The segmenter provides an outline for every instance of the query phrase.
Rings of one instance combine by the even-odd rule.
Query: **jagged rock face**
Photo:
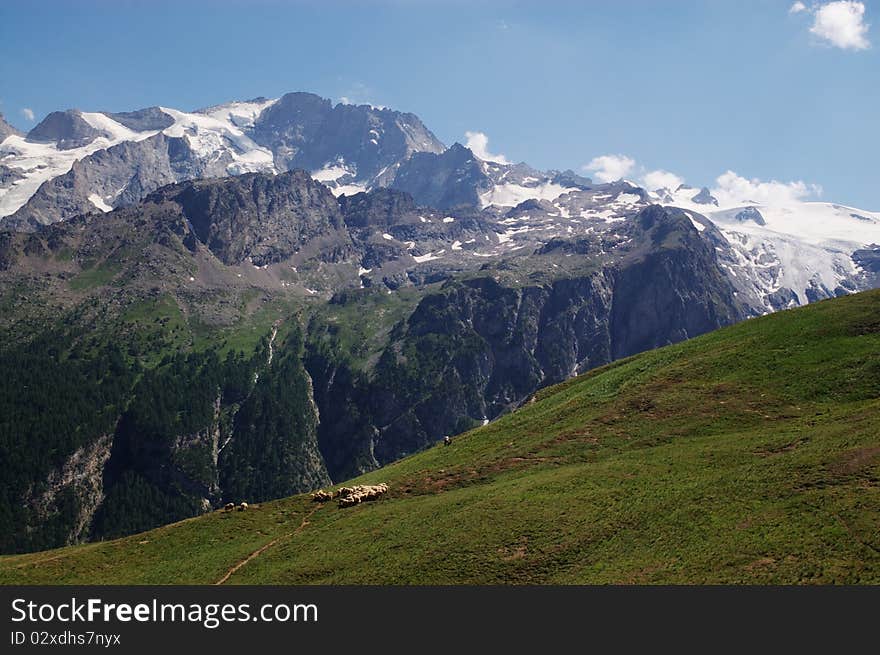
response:
[[[880,246],[874,246],[876,247],[857,250],[853,254],[853,259],[866,271],[880,275]]]
[[[628,257],[627,265],[621,267],[615,276],[614,293],[615,298],[610,329],[615,339],[611,354],[614,359],[696,336],[744,318],[746,312],[735,299],[735,290],[719,267],[714,248],[694,231],[683,212],[652,206],[639,213],[638,224],[644,232],[640,239],[644,245]]]
[[[158,107],[150,107],[130,112],[110,113],[105,113],[109,117],[128,128],[135,131],[142,131],[161,130],[171,126],[174,122],[173,118],[164,112]]]
[[[711,193],[707,187],[703,187],[700,192],[691,198],[692,201],[698,204],[719,206],[717,199],[712,196]]]
[[[45,182],[27,204],[6,219],[6,226],[15,229],[34,228],[90,212],[101,211],[93,200],[97,196],[98,201],[106,207],[119,207],[134,204],[156,189],[175,182],[199,177],[205,173],[198,159],[194,158],[186,139],[169,137],[161,133],[141,141],[128,141],[97,152],[75,163],[68,173]]]
[[[16,170],[0,164],[0,186],[7,187],[5,186],[10,186],[17,180],[22,179],[22,174]]]
[[[40,143],[56,143],[59,150],[65,150],[80,147],[90,143],[99,136],[107,136],[103,132],[93,127],[81,117],[78,111],[74,110],[51,112],[45,118],[27,134],[27,140]]]
[[[479,192],[490,182],[483,170],[480,162],[469,149],[459,144],[454,144],[442,154],[426,153],[416,153],[401,165],[392,184],[393,188],[409,193],[418,204],[444,209],[462,206],[479,206]]]
[[[359,193],[353,196],[342,196],[339,200],[340,207],[345,217],[345,224],[353,228],[383,228],[400,223],[403,216],[417,212],[417,206],[409,194],[385,188],[381,188],[369,193]]]
[[[329,101],[309,93],[292,93],[272,102],[263,98],[213,107],[189,113],[155,107],[120,113],[84,114],[76,110],[51,113],[27,135],[28,142],[55,145],[46,152],[13,146],[4,149],[4,171],[0,171],[0,185],[7,190],[18,179],[27,183],[17,185],[17,194],[7,197],[0,218],[6,227],[18,230],[33,230],[39,225],[69,219],[78,213],[122,207],[139,202],[148,193],[170,182],[254,172],[281,172],[304,167],[332,186],[340,186],[339,194],[389,184],[401,162],[417,151],[442,152],[444,147],[415,115],[363,105],[332,105]],[[0,131],[13,133],[11,126],[0,127]],[[95,142],[96,137],[105,137],[107,142]],[[329,170],[322,178],[317,172]]]
[[[735,220],[742,222],[750,221],[762,226],[766,225],[766,222],[763,216],[756,207],[747,207],[735,215]]]
[[[505,213],[505,218],[517,218],[530,215],[530,213],[538,211],[543,212],[553,212],[556,208],[550,201],[541,199],[529,199],[520,203]]]
[[[330,101],[310,93],[290,93],[282,96],[277,103],[263,112],[254,124],[254,137],[257,143],[270,147],[275,154],[277,166],[282,169],[288,169],[295,158],[299,156],[305,145],[313,141],[320,131],[326,117],[333,109]]]
[[[853,260],[862,272],[862,284],[863,288],[875,288],[880,286],[880,246],[874,245],[871,247],[858,250],[853,253]]]
[[[104,500],[103,483],[103,473],[105,465],[110,456],[112,435],[101,435],[92,442],[79,448],[58,468],[52,470],[43,485],[40,493],[27,499],[26,503],[33,513],[35,524],[45,524],[51,521],[66,522],[70,527],[64,531],[63,544],[68,545],[78,543],[88,536],[95,512]],[[73,516],[64,516],[58,521],[58,515],[72,512]]]
[[[578,187],[584,189],[589,189],[593,184],[591,179],[577,174],[568,168],[567,170],[554,174],[550,182],[566,187]]]
[[[375,455],[374,446],[379,437],[379,432],[370,419],[372,410],[369,383],[363,374],[354,370],[344,358],[338,358],[311,345],[305,352],[304,364],[313,382],[314,400],[318,409],[320,418],[317,431],[318,444],[330,478],[335,481],[343,481],[378,468],[380,464]]]
[[[1,112],[0,115],[0,143],[7,137],[11,135],[20,135],[21,133],[13,126],[6,122],[5,118]],[[0,181],[1,182],[4,180],[0,179]]]
[[[591,367],[609,360],[609,336],[606,326],[610,293],[603,276],[560,281],[548,287],[508,288],[488,277],[453,285],[443,293],[427,297],[408,320],[400,348],[391,343],[379,363],[374,380],[377,388],[376,419],[381,435],[376,451],[380,461],[389,461],[399,451],[409,452],[486,418],[492,418],[517,404],[541,386],[566,379],[580,365]],[[442,368],[432,368],[431,361],[444,361]],[[398,388],[393,381],[402,379],[406,382]],[[417,368],[410,362],[415,357]]]
[[[294,171],[271,177],[257,174],[249,174],[217,180],[191,182],[161,190],[148,197],[148,202],[158,204],[169,201],[178,205],[197,236],[225,264],[238,264],[247,260],[258,267],[277,262],[295,253],[308,242],[321,236],[336,236],[344,245],[351,242],[343,231],[344,221],[335,198],[324,186],[316,182],[304,171]]]
[[[395,166],[415,151],[442,152],[443,146],[415,115],[363,105],[333,105],[330,101],[308,93],[292,93],[284,96],[262,113],[254,124],[253,137],[256,142],[270,148],[275,155],[276,166],[282,170],[297,168],[314,170],[338,159],[354,169],[356,179],[365,180],[375,178],[386,168]]]
[[[371,459],[383,464],[505,412],[528,398],[535,390],[618,358],[692,337],[743,318],[746,313],[717,263],[714,248],[703,240],[683,212],[654,207],[642,211],[627,228],[625,256],[608,262],[594,272],[538,285],[511,286],[491,275],[447,283],[441,291],[427,295],[405,321],[394,329],[370,378],[357,377],[346,365],[321,352],[314,352],[306,363],[316,380],[316,398],[323,415],[345,407],[343,414],[358,417],[354,422],[336,417],[319,428],[320,443],[332,477],[352,475],[367,468]],[[570,248],[572,256],[596,256],[587,240]],[[547,252],[558,251],[564,243],[558,243]]]
[[[593,188],[592,181],[569,171],[539,171],[523,163],[512,164],[481,160],[468,148],[456,143],[439,155],[431,153],[417,153],[401,165],[391,186],[411,194],[418,204],[449,210],[464,207],[482,208],[488,206],[509,207],[519,204],[519,199],[541,199],[545,202],[558,197],[565,191],[586,191]]]
[[[14,234],[9,232],[0,232],[0,271],[5,271],[11,268],[17,260],[19,252]]]

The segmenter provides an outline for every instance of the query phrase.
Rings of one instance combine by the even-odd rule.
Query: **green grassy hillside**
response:
[[[359,478],[357,482],[389,482],[388,498],[346,509],[312,503],[305,495],[268,503],[246,512],[218,512],[122,539],[0,559],[0,583],[246,583],[250,584],[381,583],[880,583],[880,293],[875,290],[749,321],[684,343],[632,357],[544,391],[518,411],[436,447]]]

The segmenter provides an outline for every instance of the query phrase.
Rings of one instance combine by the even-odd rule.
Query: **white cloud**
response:
[[[597,157],[581,168],[586,171],[590,172],[592,176],[601,182],[612,182],[629,176],[633,179],[639,176],[638,182],[644,188],[651,191],[663,188],[675,190],[685,181],[682,177],[674,173],[660,169],[648,171],[632,158],[622,154],[610,154]]]
[[[596,157],[587,164],[583,166],[583,169],[592,173],[595,178],[602,182],[612,182],[623,178],[627,175],[635,168],[636,161],[624,155],[616,154],[618,155],[610,154]]]
[[[465,131],[466,142],[466,146],[473,152],[475,156],[482,160],[496,162],[502,164],[507,164],[511,163],[503,154],[491,154],[488,149],[488,137],[485,133],[476,131]]]
[[[654,170],[644,174],[641,181],[643,186],[648,190],[653,191],[658,189],[665,188],[673,191],[677,189],[680,185],[684,183],[684,179],[676,174],[663,170]]]
[[[842,49],[863,50],[870,48],[870,42],[867,35],[870,25],[864,22],[865,14],[865,6],[863,2],[851,0],[837,0],[808,8],[803,2],[796,2],[790,7],[789,13],[809,12],[813,14],[813,24],[810,28],[810,33],[829,44]]]
[[[786,205],[821,196],[823,191],[821,186],[800,181],[782,182],[775,180],[766,181],[756,178],[745,178],[733,171],[729,170],[716,179],[714,188],[710,189],[711,194],[718,200],[721,207],[730,207],[752,204],[773,205]],[[631,175],[646,190],[653,191],[664,188],[674,191],[685,182],[684,178],[670,171],[659,169],[648,171],[632,158],[621,154],[598,156],[582,168],[593,173],[595,178],[602,182],[612,182]]]
[[[28,108],[22,108],[21,113],[24,118],[29,121],[35,121],[35,115],[32,109]]]
[[[711,194],[717,198],[721,206],[731,206],[756,203],[771,205],[781,205],[803,200],[821,195],[822,190],[821,186],[798,181],[785,183],[774,180],[769,181],[762,181],[756,178],[750,179],[745,178],[729,170],[717,178],[715,188],[711,189]]]

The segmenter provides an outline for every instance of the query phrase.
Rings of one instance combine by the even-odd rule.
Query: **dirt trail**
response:
[[[301,524],[293,531],[284,535],[277,537],[255,551],[245,558],[241,560],[231,567],[223,577],[214,584],[217,585],[222,585],[235,573],[251,561],[258,557],[267,550],[283,540],[294,536],[298,534],[309,524],[309,520],[314,513],[321,507],[317,504],[307,515],[303,517]]]

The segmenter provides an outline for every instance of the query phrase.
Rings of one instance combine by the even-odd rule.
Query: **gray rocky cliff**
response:
[[[414,152],[422,151],[438,153],[444,150],[443,146],[415,115],[367,105],[334,104],[311,93],[291,93],[283,96],[274,104],[263,112],[255,122],[252,135],[256,142],[269,148],[274,154],[277,168],[284,170],[299,168],[314,170],[332,162],[340,162],[352,168],[354,179],[365,181],[380,177],[387,169],[396,167]]]
[[[444,209],[462,206],[479,206],[479,193],[489,184],[489,179],[483,171],[481,163],[468,148],[456,143],[447,150],[440,154],[428,152],[416,153],[401,165],[391,186],[412,196],[418,204]]]
[[[121,207],[137,203],[150,193],[163,186],[176,182],[200,177],[206,173],[205,167],[194,157],[186,140],[178,137],[168,137],[161,133],[140,141],[128,141],[94,153],[75,163],[68,173],[44,182],[27,204],[5,219],[5,226],[14,229],[33,229],[39,226],[69,219],[80,214],[104,211],[92,201],[95,196],[104,207]]]
[[[2,113],[0,113],[0,143],[7,137],[11,135],[21,135],[20,131],[6,121]]]
[[[32,513],[32,525],[44,531],[50,526],[56,526],[58,545],[69,545],[81,542],[89,536],[95,513],[104,499],[103,478],[104,467],[111,454],[112,435],[106,434],[79,448],[68,457],[60,467],[52,470],[38,492],[32,489],[25,501]]]
[[[87,145],[100,136],[107,136],[104,132],[93,127],[81,116],[78,110],[71,109],[64,111],[57,111],[49,114],[27,134],[27,140],[38,143],[54,143],[59,150],[71,149]]]

